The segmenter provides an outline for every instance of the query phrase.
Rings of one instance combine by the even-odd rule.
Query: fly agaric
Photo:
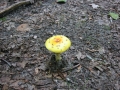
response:
[[[51,37],[46,40],[45,45],[48,50],[56,54],[55,55],[56,60],[61,60],[61,53],[66,52],[64,51],[68,50],[71,45],[71,42],[66,36],[62,35],[55,35]]]

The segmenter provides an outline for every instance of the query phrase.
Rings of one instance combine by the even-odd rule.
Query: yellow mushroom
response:
[[[56,54],[56,59],[60,59],[60,55],[62,53],[69,49],[70,45],[71,47],[71,42],[66,36],[62,35],[55,35],[51,37],[46,40],[45,45],[48,50]],[[58,56],[59,58],[57,58]]]

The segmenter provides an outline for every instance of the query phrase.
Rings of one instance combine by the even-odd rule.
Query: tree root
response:
[[[32,1],[30,0],[24,0],[26,1],[21,1],[10,6],[1,11],[0,12],[0,18],[1,18],[8,14],[12,11],[16,9],[21,6],[26,5],[28,5],[32,3]]]

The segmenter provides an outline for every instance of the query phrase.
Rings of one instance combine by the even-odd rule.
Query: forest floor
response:
[[[63,4],[56,3],[56,0],[38,0],[30,5],[20,7],[9,14],[0,19],[0,90],[120,90],[120,19],[115,20],[108,14],[111,12],[117,13],[120,15],[120,0],[67,0],[67,2]],[[49,62],[50,57],[53,53],[49,52],[45,47],[44,42],[50,37],[57,34],[64,35],[68,37],[71,40],[72,44],[69,50],[62,54],[64,58],[69,64],[64,68],[69,68],[76,67],[63,72],[50,73],[49,71],[46,71],[46,67],[48,60]],[[10,1],[12,2],[7,2],[7,0],[2,0],[0,4],[0,10],[8,6],[20,1],[21,0],[15,0],[16,2]]]

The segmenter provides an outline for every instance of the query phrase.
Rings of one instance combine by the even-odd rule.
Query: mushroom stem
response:
[[[57,61],[61,60],[61,54],[57,53],[55,53],[55,57]]]

